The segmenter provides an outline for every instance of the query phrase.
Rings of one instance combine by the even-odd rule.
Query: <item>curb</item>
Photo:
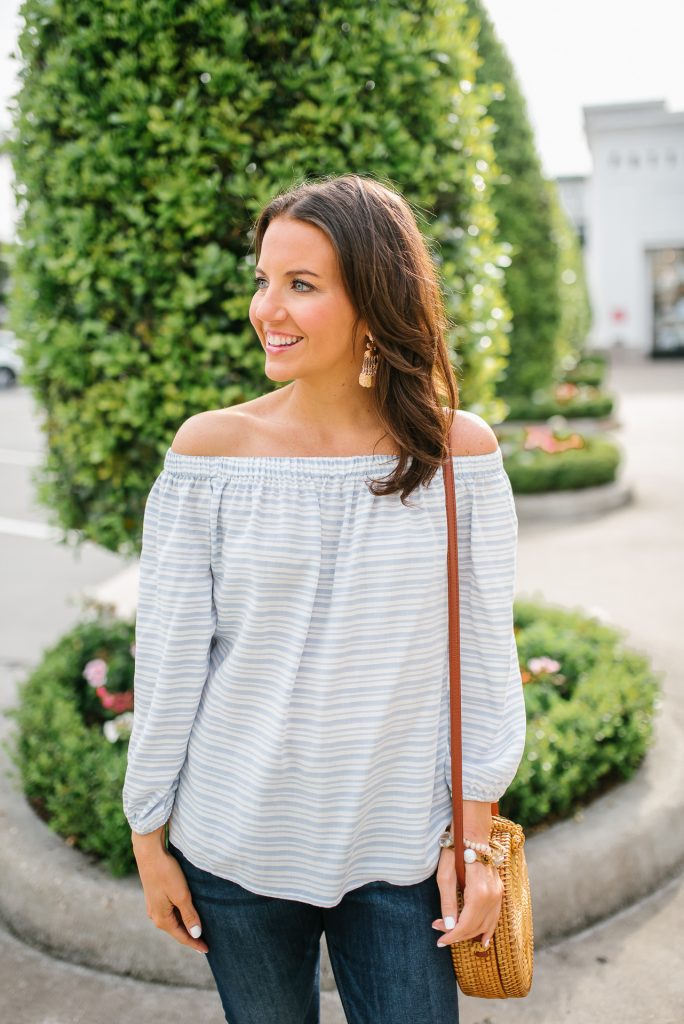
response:
[[[634,501],[634,489],[629,483],[617,480],[607,484],[572,490],[535,494],[514,494],[514,500],[517,514],[520,522],[547,522],[563,520],[571,520],[603,514],[630,504]]]
[[[142,889],[137,875],[115,880],[93,859],[68,845],[36,816],[13,779],[0,788],[0,826],[11,841],[0,845],[0,915],[14,936],[57,957],[107,972],[165,984],[212,988],[214,983],[208,965],[153,926],[147,917]],[[655,716],[655,741],[636,776],[595,800],[574,818],[528,837],[525,848],[533,902],[535,945],[538,949],[596,923],[658,888],[683,863],[684,847],[684,760],[671,755],[684,743],[684,730],[669,717]],[[322,936],[321,989],[333,990],[334,978]],[[12,766],[3,749],[0,764],[3,780]],[[2,732],[10,733],[5,719]]]

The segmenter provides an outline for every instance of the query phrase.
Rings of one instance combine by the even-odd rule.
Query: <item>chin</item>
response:
[[[270,368],[265,369],[265,376],[270,380],[277,383],[290,381],[294,379],[292,375],[287,375],[284,371],[278,372],[277,368],[274,369]]]

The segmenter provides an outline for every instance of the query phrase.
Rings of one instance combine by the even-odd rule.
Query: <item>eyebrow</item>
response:
[[[309,270],[303,269],[293,270],[286,272],[284,276],[293,276],[299,274],[305,274],[316,277],[320,277],[321,276]],[[266,273],[259,267],[255,267],[255,273]]]

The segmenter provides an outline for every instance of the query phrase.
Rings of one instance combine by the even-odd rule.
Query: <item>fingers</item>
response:
[[[436,944],[440,947],[468,939],[479,939],[483,945],[488,944],[496,929],[499,918],[499,911],[492,913],[483,918],[466,905],[463,910],[455,928],[449,928],[450,923],[446,917],[433,922],[433,927],[444,932]]]
[[[443,917],[432,922],[433,929],[444,932],[437,942],[438,946],[449,945],[466,939],[479,938],[483,945],[494,934],[500,915],[502,902],[499,897],[493,907],[490,898],[488,904],[477,897],[464,900],[464,904],[459,916],[457,900],[448,894],[442,898]]]
[[[197,940],[202,932],[201,922],[198,914],[194,907],[190,894],[189,889],[184,899],[179,900],[177,904],[177,909],[186,930],[193,939]],[[194,948],[199,948],[206,953],[206,943],[201,943]]]
[[[200,918],[193,904],[187,881],[178,862],[171,854],[164,852],[162,859],[150,865],[141,874],[146,897],[148,916],[159,929],[165,931],[181,944],[187,945],[205,955],[208,951],[207,942],[200,939],[202,929]]]
[[[436,944],[440,947],[464,940],[478,938],[483,944],[491,940],[500,916],[503,894],[503,887],[497,872],[494,877],[481,871],[482,865],[466,865],[471,868],[470,877],[466,870],[466,884],[463,896],[463,907],[459,915],[457,898],[458,886],[453,851],[448,848],[443,850],[437,869],[436,878],[440,894],[440,901],[443,917],[433,922],[431,927],[444,932]],[[452,857],[445,857],[444,853],[451,853]]]
[[[438,946],[444,946],[463,939],[474,937],[479,933],[475,931],[476,922],[472,911],[466,905],[459,918],[456,919],[454,927],[449,927],[450,922],[447,920],[448,914],[442,920],[443,925],[446,930],[437,943]]]
[[[204,953],[208,953],[208,947],[206,943],[189,935],[188,931],[179,919],[179,914],[176,908],[172,904],[167,913],[152,916],[153,923],[161,930],[166,932],[177,941],[182,944],[187,945],[200,952]]]
[[[453,850],[449,848],[444,848],[441,853],[436,874],[436,879],[440,895],[440,904],[442,912],[442,918],[437,921],[433,922],[433,928],[444,928],[453,929],[459,917],[459,912],[457,899],[458,883],[455,868],[455,860],[453,856]]]

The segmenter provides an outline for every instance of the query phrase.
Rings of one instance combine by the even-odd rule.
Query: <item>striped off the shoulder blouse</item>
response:
[[[372,496],[366,483],[389,472],[399,457],[386,455],[290,457],[190,456],[168,450],[145,506],[136,624],[135,707],[123,796],[124,812],[133,831],[148,834],[169,820],[169,839],[193,864],[255,892],[331,907],[349,890],[376,879],[402,885],[423,881],[436,869],[440,851],[437,838],[451,820],[448,663],[447,530],[442,468],[403,505],[398,494]],[[526,722],[512,614],[518,523],[510,484],[499,449],[482,455],[454,456],[459,548],[464,799],[495,802],[509,786],[522,759]]]

